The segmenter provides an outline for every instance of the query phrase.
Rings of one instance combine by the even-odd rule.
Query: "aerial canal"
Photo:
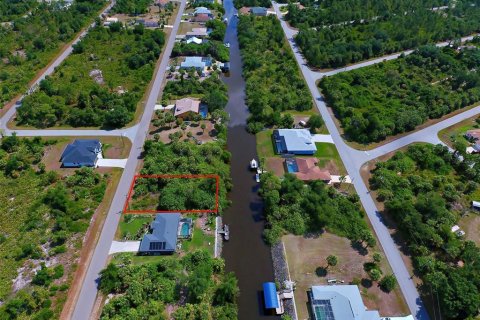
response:
[[[246,121],[249,115],[245,100],[245,82],[242,76],[242,65],[237,36],[237,19],[234,15],[236,11],[231,0],[223,0],[228,24],[225,41],[230,42],[230,76],[223,79],[228,87],[229,99],[226,109],[231,118],[228,130],[228,150],[232,153],[231,168],[231,175],[233,182],[233,188],[229,195],[232,204],[224,214],[224,222],[230,226],[230,240],[224,244],[223,253],[226,263],[226,269],[235,273],[239,281],[240,293],[239,302],[239,320],[276,319],[276,317],[264,315],[263,307],[262,284],[267,281],[274,281],[274,275],[270,247],[265,244],[262,238],[264,224],[262,212],[263,203],[257,192],[259,185],[255,180],[254,172],[250,171],[248,167],[250,160],[257,157],[255,136],[246,132]]]

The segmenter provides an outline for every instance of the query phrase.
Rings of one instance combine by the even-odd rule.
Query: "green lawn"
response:
[[[195,227],[193,231],[192,240],[182,240],[182,250],[186,252],[191,252],[200,249],[208,249],[213,255],[214,244],[215,240],[213,235],[206,235],[199,227]]]
[[[119,237],[123,239],[124,235],[128,233],[133,236],[137,233],[144,223],[150,223],[153,219],[152,215],[134,215],[132,220],[128,222],[128,223],[124,221],[125,216],[123,216],[120,222],[119,227]]]
[[[478,125],[475,120],[479,117],[476,116],[469,119],[463,121],[455,125],[442,130],[438,133],[438,137],[445,143],[451,147],[454,141],[462,141],[468,144],[470,143],[467,140],[464,135],[468,130],[477,129]]]
[[[273,157],[276,156],[274,150],[273,143],[271,138],[273,130],[265,130],[256,134],[257,152],[260,159],[269,157]]]
[[[328,143],[316,143],[317,151],[314,155],[319,161],[318,166],[323,167],[331,160],[333,160],[341,174],[347,174],[346,170],[341,159],[337,150],[334,144]]]

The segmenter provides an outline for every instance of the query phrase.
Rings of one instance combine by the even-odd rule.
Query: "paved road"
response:
[[[159,94],[167,65],[174,44],[175,36],[178,30],[182,15],[186,4],[186,0],[181,0],[180,8],[164,51],[163,57],[154,80],[152,88],[148,97],[144,113],[139,124],[139,129],[133,140],[131,151],[106,219],[101,235],[96,247],[83,284],[73,315],[72,319],[77,320],[84,320],[89,318],[93,308],[97,294],[97,284],[99,277],[99,272],[105,267],[108,255],[127,195],[132,180],[135,174],[137,166],[142,150],[151,118],[153,114],[156,101]]]
[[[288,27],[285,21],[281,20],[282,27],[285,32],[291,46],[294,51],[295,57],[306,80],[317,107],[321,114],[336,146],[344,164],[359,196],[364,208],[388,260],[396,277],[411,313],[418,319],[425,320],[429,319],[428,314],[420,298],[419,294],[403,261],[397,246],[391,236],[387,227],[383,224],[382,219],[368,190],[360,175],[360,167],[356,158],[361,152],[354,150],[344,142],[328,110],[323,98],[317,89],[312,72],[308,67],[301,54],[295,48],[291,35],[291,31]],[[276,3],[273,4],[279,18],[281,17],[280,11]]]
[[[51,75],[60,64],[71,54],[73,50],[73,46],[79,42],[88,32],[91,28],[95,27],[95,21],[92,24],[79,34],[71,44],[45,69],[41,75],[32,85],[28,91],[33,91],[46,76]],[[3,130],[6,135],[12,134],[7,127],[8,121],[12,118],[20,104],[21,103],[17,103],[11,107],[0,120],[0,130]],[[115,4],[117,0],[111,0],[111,3],[103,10],[99,16],[101,18],[103,14],[106,14]],[[22,95],[18,102],[21,102],[26,95]]]

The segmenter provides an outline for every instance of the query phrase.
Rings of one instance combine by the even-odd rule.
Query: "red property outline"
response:
[[[215,174],[158,174],[154,175],[135,175],[132,181],[128,195],[123,210],[123,214],[141,214],[164,213],[218,213],[219,205],[219,185],[220,179],[219,175]],[[210,179],[214,178],[216,181],[215,208],[216,209],[190,210],[128,210],[129,205],[135,184],[138,178],[149,178],[164,179],[173,178],[202,179],[208,178]]]

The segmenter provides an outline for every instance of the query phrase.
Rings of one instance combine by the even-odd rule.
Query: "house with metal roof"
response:
[[[267,8],[263,7],[252,7],[250,8],[250,12],[252,15],[259,16],[266,16],[267,14]]]
[[[144,254],[160,255],[161,254],[171,254],[176,251],[179,228],[181,217],[180,213],[167,213],[163,214],[157,214],[154,221],[151,223],[149,233],[145,234],[140,244],[139,253]]]
[[[195,56],[193,57],[186,57],[184,62],[181,63],[180,68],[183,69],[189,69],[193,68],[197,70],[199,72],[203,72],[205,68],[206,67],[211,66],[211,59],[207,57],[203,57]]]
[[[313,316],[313,320],[381,320],[378,310],[367,310],[361,297],[358,286],[354,285],[330,285],[326,286],[312,286],[308,294]]]
[[[98,140],[76,140],[72,143],[67,145],[61,156],[60,160],[62,163],[62,167],[74,168],[83,167],[95,167],[98,159],[101,157],[102,149],[102,143]]]
[[[312,136],[309,130],[305,129],[277,129],[273,131],[272,139],[274,143],[275,149],[277,154],[290,154],[313,155],[317,150],[316,145],[312,140]]]
[[[192,28],[192,30],[187,32],[185,36],[187,39],[195,37],[198,38],[203,38],[208,37],[209,33],[208,34],[208,29],[204,27],[199,27],[201,28]]]
[[[194,15],[203,14],[211,15],[211,11],[208,8],[204,7],[197,7],[196,9],[195,7]]]

